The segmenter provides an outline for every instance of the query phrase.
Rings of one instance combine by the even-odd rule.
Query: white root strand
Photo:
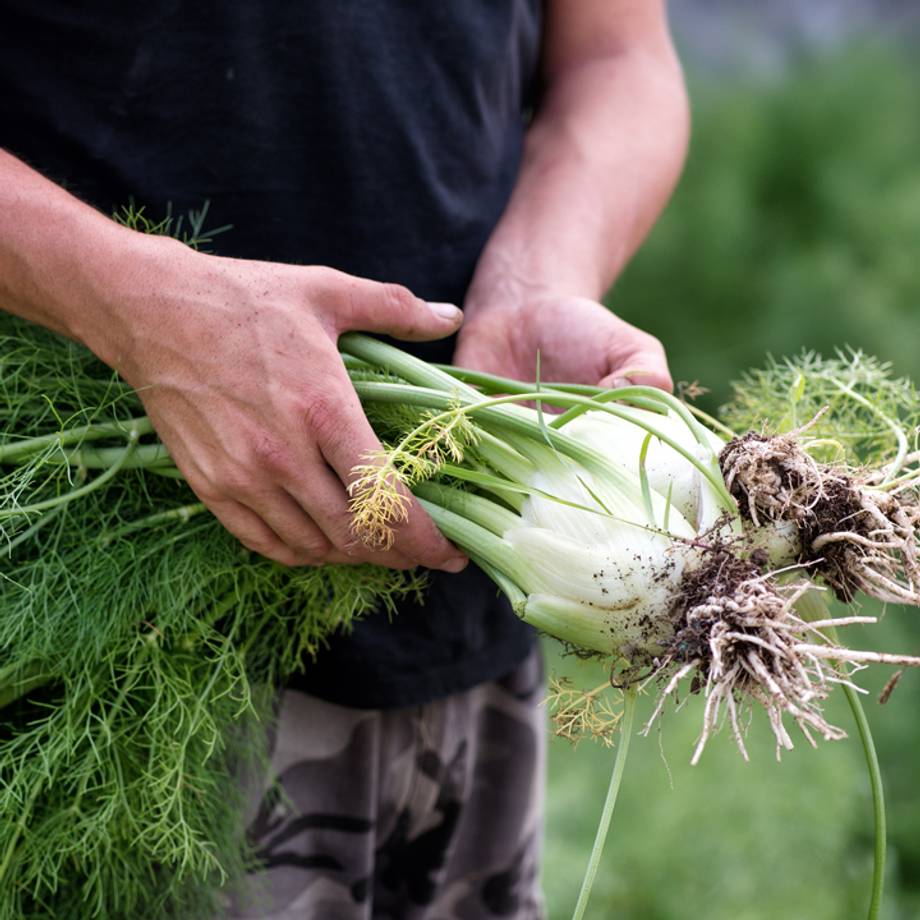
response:
[[[873,663],[920,667],[920,657],[856,650],[804,643],[797,643],[794,647],[796,651],[820,658],[851,661],[861,663]]]

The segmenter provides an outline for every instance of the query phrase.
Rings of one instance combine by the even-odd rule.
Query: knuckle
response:
[[[439,569],[448,562],[452,555],[456,555],[456,553],[445,553],[432,554],[430,553],[421,554],[413,561],[414,565],[418,565],[432,569]]]
[[[408,313],[414,310],[418,302],[416,298],[409,289],[401,285],[393,283],[383,283],[383,297],[385,306],[388,310],[402,314]]]
[[[337,528],[337,532],[330,535],[330,544],[326,554],[344,558],[348,561],[357,563],[366,561],[369,556],[375,552],[355,537],[350,520],[345,522],[345,526]]]
[[[295,564],[299,567],[306,567],[315,568],[323,566],[325,564],[325,560],[307,555],[300,555]]]
[[[245,495],[251,491],[253,483],[252,475],[242,466],[233,465],[221,470],[218,476],[213,479],[209,487],[223,497]]]
[[[381,560],[370,560],[375,561],[379,564],[385,564],[389,568],[404,571],[417,567],[419,563],[405,558],[401,556],[394,556],[386,559],[385,563]]]
[[[430,568],[437,568],[448,560],[452,555],[456,555],[456,551],[451,552],[451,549],[443,538],[427,534],[407,533],[403,532],[398,536],[395,547],[403,558],[407,560],[410,566],[420,565]]]
[[[249,538],[245,545],[258,554],[286,567],[293,567],[301,564],[302,554],[278,540],[255,538]]]
[[[209,479],[194,482],[193,490],[197,496],[208,508],[213,509],[219,506],[226,498],[224,491],[213,481]]]
[[[289,550],[277,548],[268,553],[262,553],[277,563],[287,568],[291,568],[303,564],[299,555],[294,552]]]
[[[662,348],[660,340],[653,334],[641,329],[636,329],[635,334],[636,341],[639,347],[644,350],[653,350]]]
[[[336,406],[336,400],[330,395],[317,392],[303,402],[301,411],[309,429],[320,435],[330,434],[336,430],[341,423],[342,408],[340,403]]]
[[[322,564],[329,554],[331,549],[331,545],[328,540],[321,537],[314,537],[303,540],[299,547],[300,555],[304,558],[315,560],[315,564]]]
[[[276,438],[267,435],[263,435],[255,439],[251,446],[251,458],[254,464],[260,469],[264,469],[274,472],[287,472],[293,465],[290,449],[286,444]]]
[[[204,503],[212,512],[219,516],[228,500],[228,496],[216,477],[209,472],[196,471],[190,471],[186,473],[186,481],[200,501]]]
[[[277,548],[271,541],[254,535],[243,535],[238,537],[242,545],[248,549],[260,555],[272,557]]]
[[[661,340],[654,336],[646,333],[645,336],[646,348],[653,354],[663,360],[665,356],[665,349]]]
[[[341,272],[328,266],[317,265],[304,268],[308,299],[312,300],[315,295],[333,294],[340,289],[346,276]]]

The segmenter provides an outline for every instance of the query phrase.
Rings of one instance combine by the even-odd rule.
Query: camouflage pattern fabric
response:
[[[536,920],[544,917],[538,882],[546,737],[541,659],[536,651],[509,676],[423,706],[381,711],[348,709],[290,690],[282,697],[272,759],[273,782],[260,801],[249,830],[264,868],[251,877],[246,897],[231,904],[228,916],[236,920]]]

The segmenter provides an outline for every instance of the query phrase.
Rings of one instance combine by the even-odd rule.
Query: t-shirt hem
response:
[[[370,675],[355,662],[354,674],[349,667],[339,671],[334,686],[312,681],[308,672],[293,676],[288,682],[288,689],[304,692],[331,703],[349,708],[379,710],[394,709],[424,704],[464,691],[481,684],[502,678],[523,662],[536,645],[536,631],[526,630],[521,633],[520,639],[499,654],[480,655],[441,665],[437,669],[421,673],[415,671],[398,674]]]

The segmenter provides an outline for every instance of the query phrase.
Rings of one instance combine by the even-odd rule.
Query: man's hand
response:
[[[540,353],[540,376],[542,381],[562,381],[604,386],[616,386],[632,383],[671,389],[672,385],[663,348],[657,339],[620,319],[598,302],[580,297],[555,297],[524,302],[519,306],[500,306],[473,311],[460,333],[454,361],[457,365],[526,380],[535,380],[536,354]]]
[[[250,548],[287,565],[367,561],[399,568],[419,565],[459,572],[468,560],[442,536],[414,501],[390,551],[376,553],[355,542],[346,490],[352,468],[380,449],[336,349],[339,334],[350,329],[379,332],[410,340],[435,339],[455,332],[463,316],[455,306],[422,302],[402,287],[359,279],[331,269],[229,259],[198,253],[172,239],[139,234],[118,225],[0,150],[0,302],[4,308],[85,344],[137,389],[156,428],[193,490],[231,532]]]
[[[463,316],[455,306],[422,302],[404,288],[361,279],[324,267],[299,267],[202,255],[169,240],[144,239],[139,246],[160,251],[130,282],[133,293],[112,306],[119,319],[105,339],[90,344],[138,390],[155,427],[190,486],[222,523],[250,549],[288,565],[373,562],[401,569],[419,564],[458,572],[467,562],[416,504],[390,551],[374,552],[357,543],[350,529],[347,489],[353,467],[381,448],[362,410],[335,346],[340,333],[351,330],[380,332],[411,341],[437,338],[454,332]]]

